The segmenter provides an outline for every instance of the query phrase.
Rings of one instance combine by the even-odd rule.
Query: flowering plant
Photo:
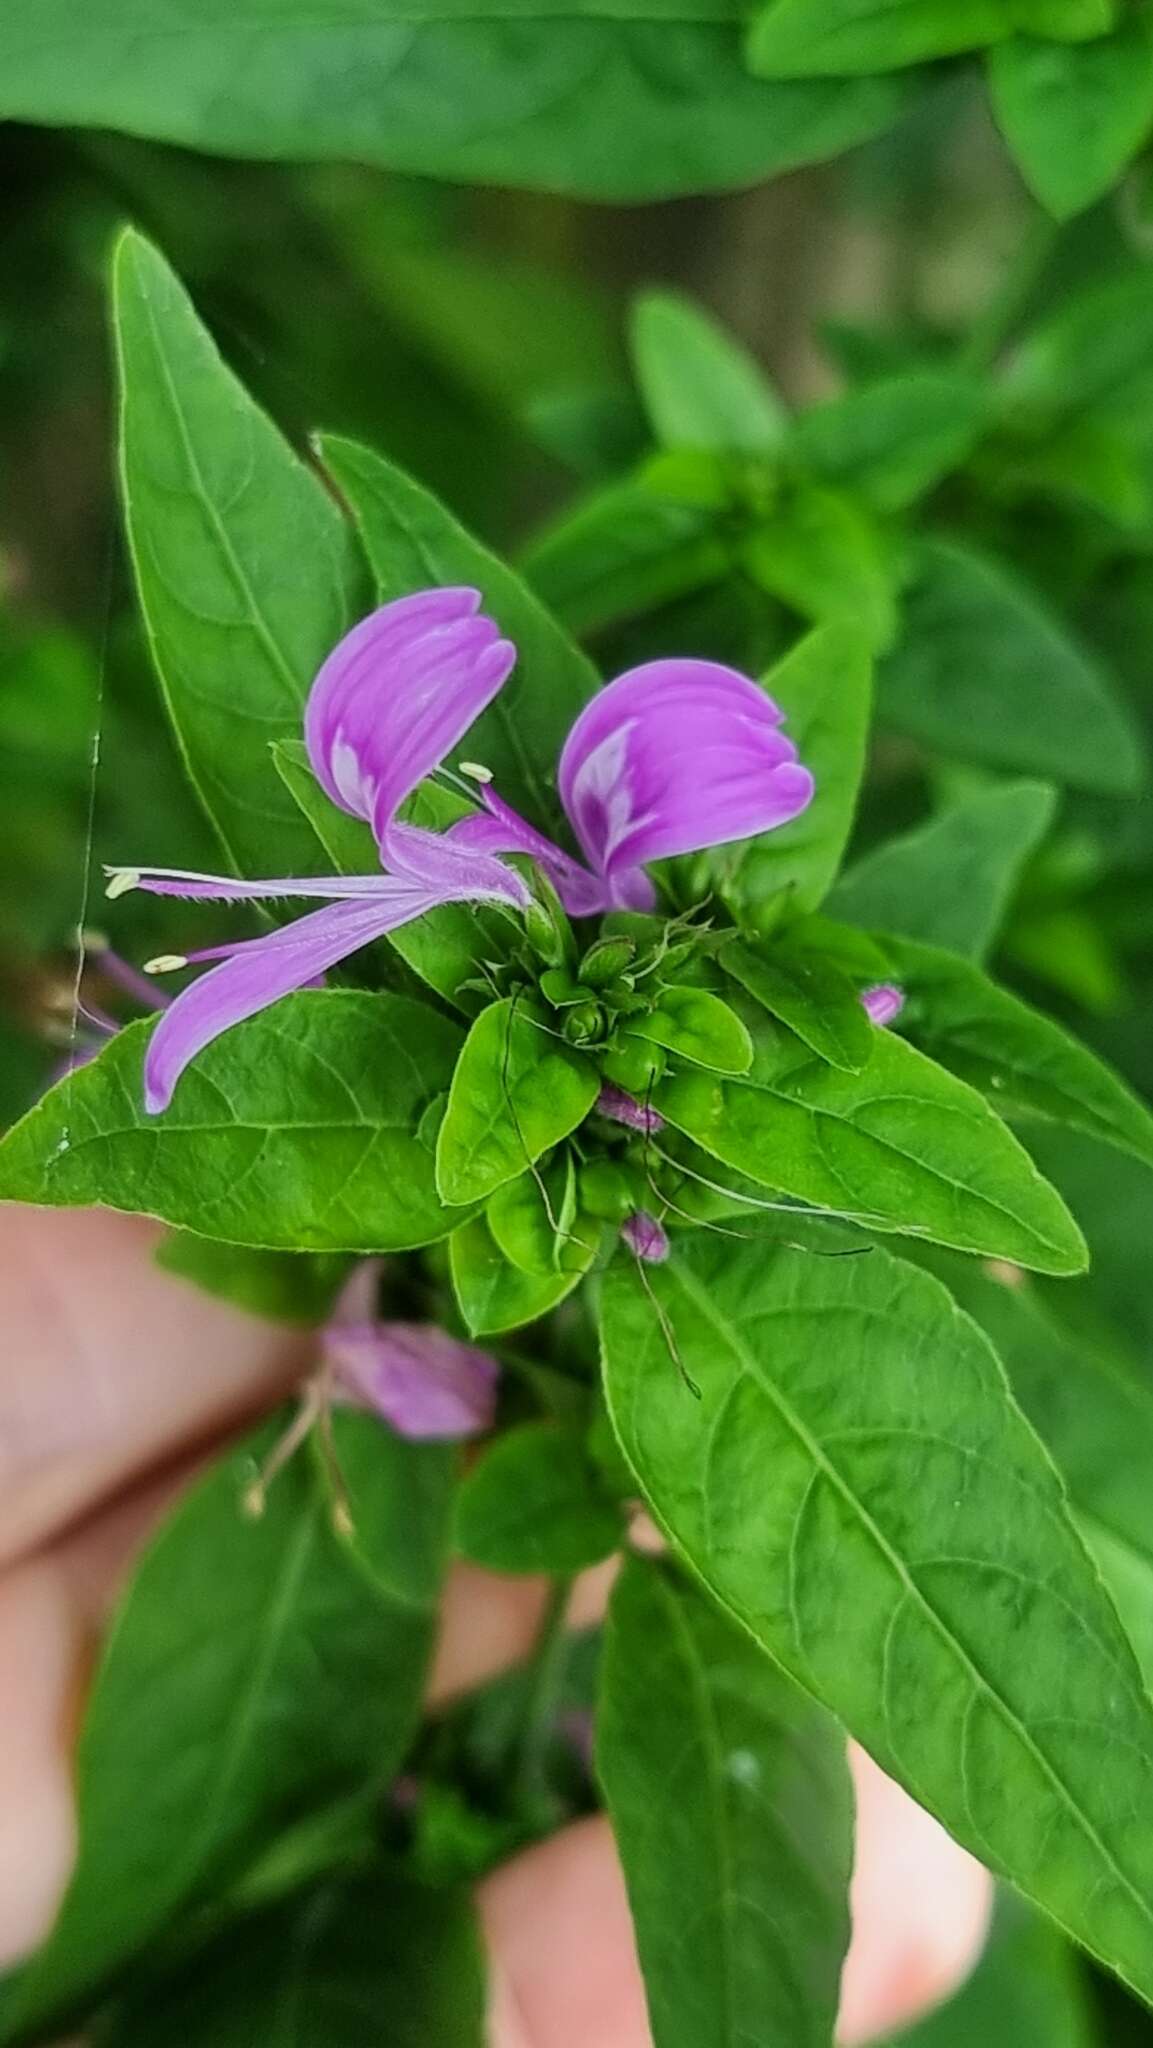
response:
[[[169,719],[227,871],[153,864],[139,825],[107,869],[108,931],[89,968],[156,1012],[127,1023],[84,994],[64,1069],[0,1144],[0,1198],[52,1208],[100,1206],[160,1221],[167,1267],[230,1301],[276,1307],[311,1330],[291,1401],[201,1476],[144,1558],[102,1664],[86,1723],[78,1864],[51,1935],[0,1989],[0,2043],[35,2043],[81,2022],[110,2043],[261,2036],[299,1967],[305,2043],[355,2041],[343,2005],[386,1980],[428,2048],[478,2044],[483,2001],[462,1886],[602,1804],[619,1845],[656,2048],[832,2041],[845,1947],[851,1830],[846,1734],[966,1849],[1141,1995],[1153,1996],[1153,1707],[1111,1592],[1127,1596],[1117,1537],[1061,1479],[1047,1449],[1060,1286],[1087,1267],[1086,1240],[1034,1137],[1048,1123],[1153,1166],[1153,1116],[1098,1054],[984,970],[989,938],[1051,805],[1037,785],[971,788],[937,818],[846,863],[866,761],[876,658],[892,646],[899,589],[878,572],[804,624],[806,574],[767,526],[738,544],[778,608],[773,658],[736,664],[704,632],[601,675],[540,597],[605,513],[601,500],[543,538],[524,581],[384,456],[334,436],[302,463],[228,370],[165,260],[133,231],[115,256],[124,507],[138,595]],[[528,1664],[449,1711],[421,1707],[447,1557],[552,1585]],[[577,1576],[612,1565],[608,1615],[571,1645],[563,1626]],[[169,943],[136,971],[117,923],[144,898]],[[261,922],[186,948],[186,905]],[[772,410],[712,337],[754,428]],[[716,473],[687,449],[697,498],[708,503]],[[132,1829],[117,1820],[129,1780],[141,1786]]]

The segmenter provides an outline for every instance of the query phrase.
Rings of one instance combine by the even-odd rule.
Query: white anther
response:
[[[143,970],[148,975],[163,974],[178,971],[186,967],[188,963],[186,956],[170,955],[160,955],[144,963]]]
[[[459,765],[460,773],[483,785],[490,784],[494,778],[493,771],[482,764],[462,761]]]
[[[109,876],[105,893],[108,899],[114,900],[139,887],[141,879],[139,871],[128,869],[108,870]]]

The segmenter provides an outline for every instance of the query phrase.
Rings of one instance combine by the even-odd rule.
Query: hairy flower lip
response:
[[[517,650],[482,611],[479,590],[455,586],[412,593],[377,609],[348,632],[322,663],[305,708],[304,735],[312,769],[330,801],[370,824],[383,867],[374,875],[237,879],[169,869],[110,868],[111,895],[136,887],[155,893],[225,901],[319,898],[324,907],[259,938],[206,949],[189,960],[217,964],[176,998],[152,1035],[145,1063],[145,1104],[151,1114],[165,1109],[188,1063],[223,1031],[320,976],[366,944],[446,903],[491,902],[527,909],[531,892],[504,856],[523,854],[544,869],[570,915],[583,918],[616,908],[651,910],[657,898],[645,864],[768,831],[798,815],[812,798],[814,782],[781,729],[783,713],[754,680],[717,663],[677,656],[641,665],[606,685],[578,715],[561,750],[559,793],[586,861],[577,860],[509,807],[489,780],[477,783],[481,808],[440,834],[399,820],[400,806],[452,753],[512,673]]]

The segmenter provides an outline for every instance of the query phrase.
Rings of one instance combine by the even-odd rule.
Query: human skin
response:
[[[69,1755],[100,1630],[132,1554],[189,1472],[222,1438],[289,1390],[310,1363],[310,1338],[214,1302],[151,1264],[155,1226],[106,1212],[49,1212],[0,1206],[0,1671],[0,1968],[43,1936],[68,1877],[76,1846]],[[492,1962],[491,2048],[651,2048],[622,1880],[605,1822],[580,1821],[510,1862],[480,1886],[479,1904]],[[946,1995],[971,1967],[985,1933],[990,1889],[985,1873],[866,1758],[853,1754],[859,1817],[851,1944],[843,1985],[840,2039],[850,2048],[903,2024]],[[544,1588],[459,1567],[448,1585],[431,1691],[434,1700],[465,1690],[515,1660],[531,1644]],[[590,1618],[603,1602],[607,1576],[602,1569],[577,1587],[575,1619]]]

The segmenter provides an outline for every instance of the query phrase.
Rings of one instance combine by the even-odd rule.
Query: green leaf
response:
[[[850,834],[864,768],[872,697],[872,661],[864,638],[849,625],[825,625],[803,638],[765,678],[765,688],[785,713],[785,729],[816,783],[814,798],[801,816],[741,848],[724,891],[729,900],[756,923],[765,912],[774,917],[783,908],[791,915],[816,910],[833,884]]]
[[[740,2048],[769,2040],[797,2048],[828,2048],[836,2014],[841,1967],[848,1934],[847,1897],[852,1841],[851,1803],[841,1734],[722,1611],[667,1565],[634,1555],[615,1585],[607,1624],[597,1722],[597,1763],[624,1868],[645,1982],[655,2048]]]
[[[1082,1237],[1063,1203],[980,1095],[889,1031],[875,1030],[871,1055],[862,1072],[851,1075],[815,1059],[796,1037],[767,1023],[754,1033],[755,1059],[748,1078],[736,1082],[688,1072],[662,1082],[653,1103],[671,1124],[735,1171],[803,1202],[853,1218],[881,1231],[905,1232],[961,1249],[1007,1258],[1042,1272],[1077,1272],[1087,1263]]]
[[[553,1159],[538,1175],[526,1171],[496,1190],[485,1209],[489,1227],[500,1250],[520,1271],[538,1279],[548,1279],[560,1273],[577,1275],[587,1271],[600,1242],[600,1226],[594,1219],[577,1213],[576,1172],[571,1154]]]
[[[936,540],[919,543],[911,555],[913,578],[906,596],[902,634],[878,668],[878,713],[883,722],[947,754],[996,766],[1053,776],[1057,781],[1110,794],[1132,794],[1145,777],[1144,751],[1136,728],[1101,661],[1016,576],[962,544]]]
[[[890,80],[770,86],[750,78],[743,62],[740,18],[726,0],[634,0],[624,6],[590,0],[474,0],[468,11],[426,0],[417,14],[396,0],[361,0],[356,13],[301,15],[295,0],[245,0],[207,17],[202,0],[168,0],[162,11],[147,0],[92,0],[79,22],[73,0],[10,0],[0,24],[0,117],[75,127],[115,128],[219,155],[294,161],[337,160],[466,181],[533,187],[598,199],[637,200],[751,184],[792,166],[829,158],[889,125],[903,101]]]
[[[628,1019],[626,1036],[657,1044],[668,1050],[675,1058],[724,1074],[733,1075],[745,1074],[752,1062],[753,1048],[749,1033],[737,1014],[720,997],[705,990],[686,986],[665,986],[660,992],[654,1009],[645,1015]]]
[[[632,310],[631,341],[634,370],[656,440],[673,449],[696,449],[727,453],[764,454],[779,448],[787,427],[787,411],[761,365],[704,308],[684,293],[652,290],[639,296]]]
[[[754,73],[763,77],[781,79],[880,73],[977,48],[1011,33],[1016,23],[1006,0],[771,0],[754,17],[749,34],[749,61]]]
[[[325,1321],[348,1269],[348,1262],[338,1255],[274,1252],[212,1240],[185,1229],[167,1234],[155,1252],[157,1263],[165,1270],[194,1283],[200,1289],[255,1314],[292,1323],[311,1325]]]
[[[905,988],[909,999],[901,1027],[930,1056],[989,1097],[1003,1116],[1041,1119],[1081,1131],[1153,1165],[1153,1114],[1108,1066],[1055,1022],[992,982],[973,965],[945,951],[906,940],[887,941],[894,976]]]
[[[455,1230],[449,1242],[450,1266],[454,1291],[462,1316],[472,1337],[502,1333],[538,1321],[574,1290],[581,1276],[579,1271],[555,1271],[550,1275],[529,1275],[510,1262],[498,1246],[483,1215]]]
[[[719,955],[720,964],[763,1008],[786,1025],[819,1057],[850,1073],[860,1072],[872,1054],[874,1028],[864,1008],[858,990],[837,965],[788,941],[759,948],[738,941],[727,944]]]
[[[121,385],[121,477],[125,515],[142,611],[168,711],[193,784],[237,871],[251,875],[311,872],[316,858],[315,839],[282,786],[269,759],[269,742],[299,735],[305,697],[319,665],[346,628],[359,598],[360,571],[354,562],[354,544],[332,499],[227,369],[177,279],[156,250],[132,230],[117,243],[114,268],[115,326]]]
[[[808,410],[797,419],[792,430],[792,448],[828,481],[853,487],[881,511],[903,510],[965,461],[977,438],[984,419],[985,399],[979,383],[960,374],[926,370],[886,377]]]
[[[8,2040],[67,2016],[179,1913],[215,1896],[301,1816],[353,1802],[369,1805],[385,1791],[415,1728],[435,1618],[447,1531],[452,1461],[443,1448],[405,1443],[368,1416],[336,1414],[338,1452],[356,1523],[355,1545],[333,1534],[329,1493],[311,1459],[299,1455],[275,1481],[260,1520],[245,1518],[241,1499],[284,1416],[232,1450],[199,1481],[143,1557],[112,1630],[89,1704],[79,1754],[80,1856],[53,1934],[20,1974],[1,2038]]]
[[[499,962],[508,958],[510,927],[497,913],[459,903],[444,905],[386,935],[390,945],[420,979],[468,1015],[478,1008],[477,995],[463,986],[478,975],[481,962]],[[302,742],[284,742],[273,747],[274,764],[315,831],[337,874],[372,874],[380,868],[380,854],[369,826],[333,805],[314,777]],[[407,821],[442,831],[470,807],[450,791],[426,781],[402,809]]]
[[[816,623],[839,622],[850,625],[876,649],[890,645],[897,626],[893,566],[886,543],[866,508],[853,498],[824,485],[800,480],[787,489],[772,514],[762,519],[739,550],[741,565],[757,585]]]
[[[1131,435],[1137,421],[1147,430],[1153,402],[1153,274],[1143,266],[1063,301],[1054,313],[1016,346],[1002,376],[1005,402],[1025,417],[1048,425],[1092,411],[1121,422]]]
[[[583,1430],[533,1422],[512,1429],[486,1450],[465,1478],[458,1493],[455,1538],[458,1552],[473,1562],[500,1573],[565,1575],[578,1572],[613,1554],[622,1545],[623,1523],[620,1508],[604,1490],[587,1450]]]
[[[514,996],[485,1008],[471,1027],[453,1077],[448,1106],[438,1137],[436,1161],[437,1182],[444,1201],[458,1205],[484,1200],[503,1183],[515,1177],[583,1122],[599,1093],[598,1073],[590,1061],[566,1047]]]
[[[541,824],[550,824],[557,813],[553,786],[559,753],[574,718],[599,686],[595,669],[518,576],[469,535],[430,493],[381,456],[350,441],[328,437],[320,443],[323,460],[352,509],[383,602],[434,585],[471,584],[480,590],[486,608],[518,650],[518,666],[493,703],[470,730],[457,754],[491,768],[502,798]]]
[[[362,2048],[386,2019],[390,2048],[483,2048],[485,1996],[482,1961],[471,1908],[463,1896],[369,1873],[332,1881],[298,1897],[233,1924],[168,1976],[150,1980],[119,2012],[100,2038],[101,2048],[154,2048],[161,2039],[188,2048],[251,2048],[255,2041],[275,2042],[277,2048]]]
[[[721,581],[731,570],[732,550],[723,524],[729,495],[724,479],[700,473],[700,457],[660,456],[633,477],[608,485],[570,509],[534,539],[521,564],[534,589],[574,633],[591,634]]]
[[[123,1030],[94,1062],[60,1082],[0,1144],[0,1197],[66,1207],[95,1203],[141,1213],[233,1243],[294,1252],[399,1250],[428,1243],[447,1234],[462,1218],[442,1207],[436,1192],[433,1154],[419,1132],[420,1117],[449,1082],[461,1040],[460,1028],[429,1008],[399,997],[329,990],[292,995],[227,1033],[204,1052],[180,1083],[173,1107],[160,1118],[143,1109],[142,1063],[152,1019]]]
[[[958,803],[902,837],[886,842],[848,870],[835,889],[827,907],[839,919],[945,947],[975,959],[983,958],[995,940],[1024,866],[1049,828],[1055,809],[1055,792],[1044,784],[1023,782],[1004,785]]]
[[[1042,204],[1061,220],[1074,215],[1109,193],[1153,131],[1153,22],[1136,15],[1114,34],[1086,43],[1064,44],[1019,37],[990,53],[990,84],[995,117],[1027,184]]]
[[[1004,1891],[998,1898],[991,1934],[974,1972],[948,2002],[914,2026],[877,2044],[877,2048],[974,2048],[974,2043],[1012,2043],[1014,2048],[1099,2048],[1099,2037],[1090,2015],[1090,1993],[1078,1954],[1051,1924],[1029,1911],[1015,1895]]]
[[[617,1432],[658,1523],[720,1602],[965,1844],[1148,1998],[1153,1991],[1153,1843],[1141,1819],[1153,1794],[1153,1710],[1112,1607],[1067,1515],[1058,1475],[1009,1396],[994,1352],[936,1281],[878,1250],[864,1259],[828,1260],[762,1243],[735,1250],[698,1234],[673,1261],[646,1274],[701,1400],[686,1391],[647,1293],[623,1261],[605,1277],[603,1332],[608,1397]]]

